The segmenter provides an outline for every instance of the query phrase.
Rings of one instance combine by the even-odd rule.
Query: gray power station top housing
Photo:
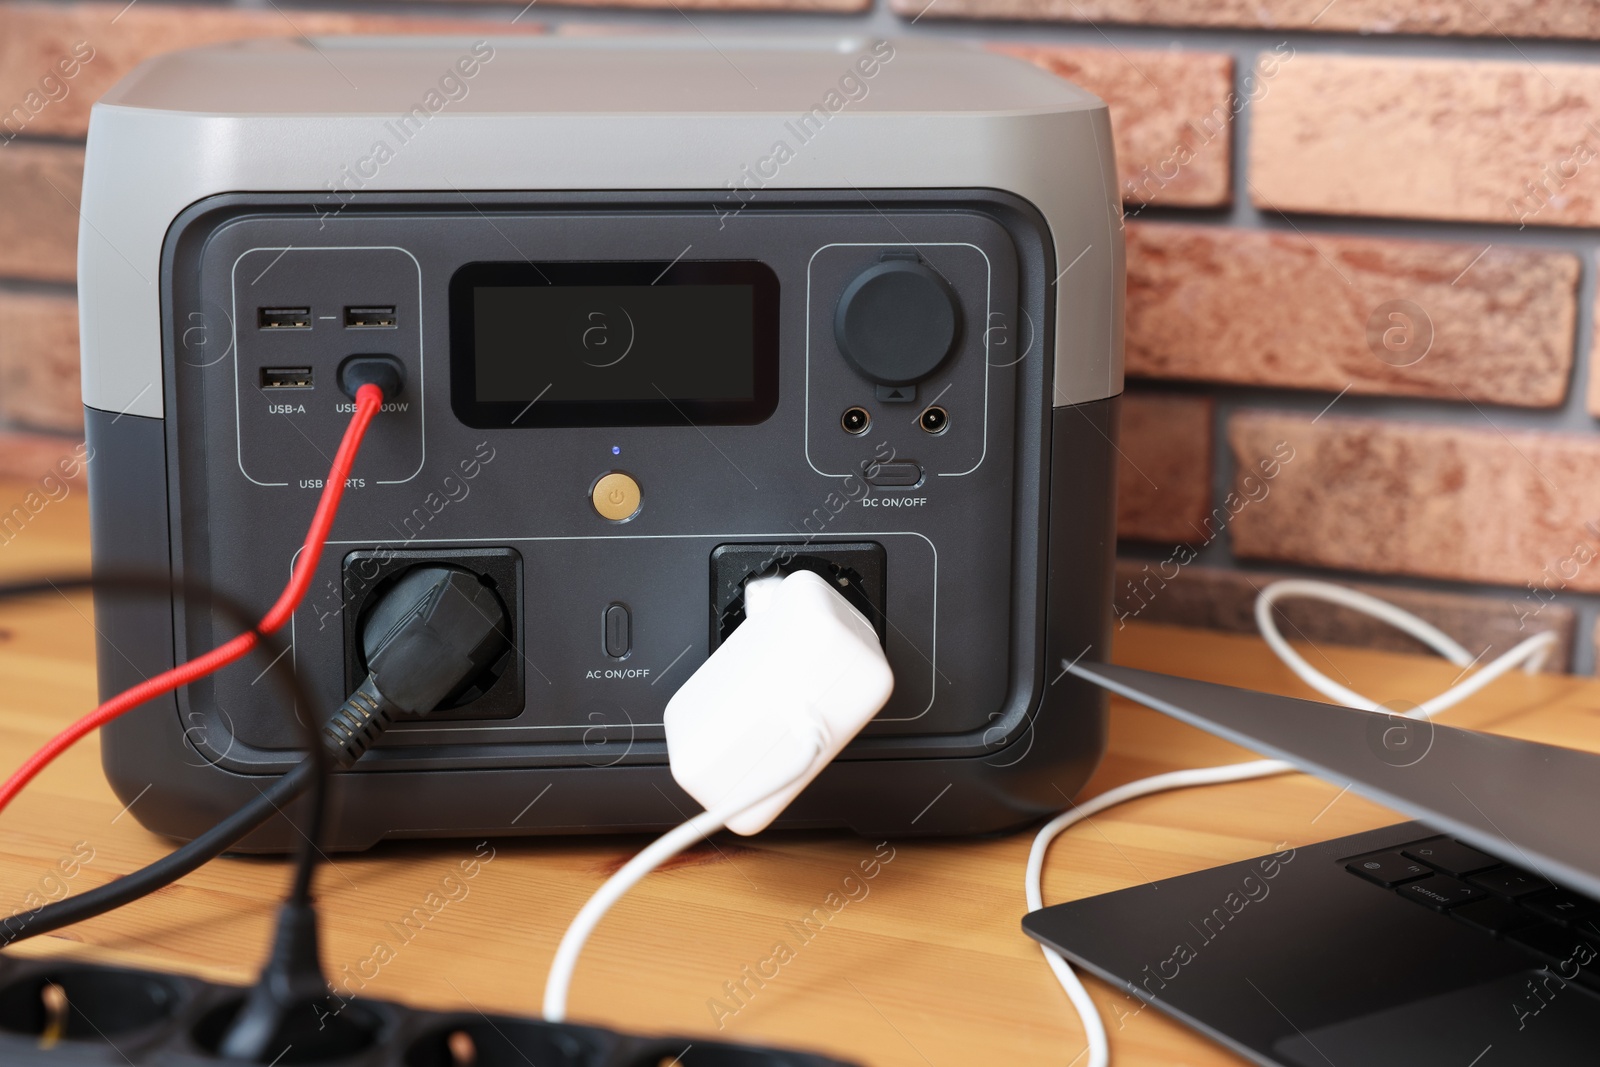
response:
[[[1107,110],[1101,101],[1026,63],[973,48],[867,40],[651,39],[338,38],[248,43],[173,53],[140,66],[94,107],[87,150],[79,278],[95,565],[201,579],[264,612],[286,580],[351,406],[336,377],[350,355],[387,355],[405,368],[405,386],[375,421],[283,662],[238,665],[105,728],[105,771],[145,826],[177,838],[194,836],[299,759],[296,713],[259,675],[294,667],[327,714],[364,673],[359,625],[377,596],[415,562],[448,561],[491,581],[511,617],[515,647],[473,693],[423,720],[399,724],[331,790],[328,845],[362,849],[386,837],[646,830],[677,824],[693,806],[667,773],[660,715],[668,698],[740,620],[744,577],[802,566],[838,578],[878,627],[897,680],[891,703],[778,824],[887,834],[995,832],[1058,809],[1092,772],[1104,745],[1104,698],[1059,664],[1104,651],[1109,627],[1117,398],[1122,386],[1123,240]],[[200,602],[101,598],[101,691],[109,694],[224,640],[231,629]],[[248,850],[284,849],[295,832],[281,819],[246,841]]]

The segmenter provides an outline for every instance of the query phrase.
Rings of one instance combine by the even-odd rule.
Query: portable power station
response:
[[[1110,620],[1117,399],[1122,387],[1123,239],[1108,115],[1103,102],[1030,64],[975,48],[869,40],[335,38],[241,43],[173,53],[143,64],[93,108],[79,239],[83,366],[95,568],[183,575],[265,610],[286,582],[353,403],[337,382],[350,356],[387,356],[405,379],[370,427],[324,556],[278,663],[244,661],[105,727],[104,770],[145,827],[181,839],[200,833],[301,759],[304,715],[320,721],[363,679],[360,622],[378,595],[419,562],[472,570],[502,599],[512,648],[475,688],[428,717],[399,723],[331,788],[325,846],[359,850],[387,837],[639,831],[678,825],[695,805],[668,774],[661,719],[668,699],[742,619],[742,582],[758,574],[810,568],[836,582],[877,628],[896,677],[891,701],[777,824],[891,835],[998,832],[1059,809],[1087,778],[1104,750],[1105,699],[1061,664],[1105,652]],[[213,647],[237,630],[200,599],[97,597],[100,687],[107,695]],[[293,669],[324,708],[290,708],[269,673]],[[281,819],[246,840],[246,850],[283,850],[297,832]]]

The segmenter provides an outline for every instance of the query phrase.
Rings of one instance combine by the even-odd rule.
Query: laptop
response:
[[[1117,694],[1337,784],[1410,817],[1413,821],[1042,909],[1023,918],[1023,930],[1073,963],[1219,1042],[1254,1063],[1284,1067],[1555,1067],[1600,1061],[1600,755],[1419,721],[1100,664],[1079,664],[1073,672]]]

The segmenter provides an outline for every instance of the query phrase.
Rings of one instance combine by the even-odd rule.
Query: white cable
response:
[[[1371,711],[1391,710],[1317,672],[1281,635],[1272,609],[1280,599],[1295,597],[1315,599],[1348,607],[1388,623],[1421,640],[1458,667],[1469,668],[1476,660],[1462,646],[1422,619],[1376,597],[1330,583],[1315,580],[1291,579],[1272,583],[1257,596],[1254,615],[1259,629],[1270,648],[1300,679],[1336,703]],[[1520,663],[1530,675],[1541,669],[1557,639],[1554,631],[1543,631],[1526,639],[1470,676],[1414,709],[1420,717],[1429,718],[1467,698]]]
[[[718,831],[742,813],[784,791],[809,771],[822,747],[820,738],[814,738],[811,747],[798,746],[792,751],[797,761],[792,773],[785,775],[775,784],[764,782],[755,796],[748,789],[725,803],[695,816],[662,836],[637,854],[594,893],[571,922],[558,947],[546,983],[542,1016],[549,1022],[565,1022],[567,1001],[576,965],[587,940],[606,913],[630,889],[658,866],[689,847]]]
[[[575,917],[558,946],[545,987],[543,1017],[552,1022],[564,1021],[573,974],[584,945],[605,914],[632,886],[670,857],[725,826],[740,834],[754,834],[767,827],[884,706],[893,691],[893,675],[873,625],[821,576],[806,569],[785,575],[750,579],[744,584],[746,619],[675,692],[663,715],[671,775],[681,788],[708,809],[654,841],[601,886]]]
[[[1395,713],[1367,697],[1333,681],[1314,668],[1285,641],[1278,630],[1272,609],[1281,598],[1302,597],[1337,604],[1382,620],[1422,641],[1456,666],[1469,669],[1476,660],[1460,644],[1424,620],[1376,597],[1326,582],[1295,579],[1272,583],[1256,598],[1255,615],[1260,632],[1273,652],[1303,681],[1336,702],[1365,710]],[[1282,760],[1261,759],[1206,768],[1168,772],[1127,783],[1078,804],[1048,822],[1038,831],[1030,850],[1024,886],[1029,912],[1044,908],[1042,889],[1043,867],[1051,842],[1072,825],[1125,801],[1172,789],[1250,780],[1294,771],[1298,768]],[[1519,664],[1532,674],[1541,668],[1558,638],[1549,630],[1527,638],[1465,679],[1402,716],[1428,719],[1475,693]],[[1066,993],[1085,1031],[1088,1057],[1085,1067],[1107,1067],[1111,1059],[1103,1020],[1079,977],[1060,954],[1041,944],[1044,957]]]
[[[1029,855],[1025,885],[1029,912],[1043,908],[1042,877],[1045,858],[1051,842],[1068,827],[1105,809],[1135,798],[1170,789],[1243,780],[1283,773],[1295,768],[1281,761],[1264,759],[1215,767],[1171,772],[1130,782],[1089,799],[1052,819],[1036,835]],[[1105,1067],[1109,1062],[1109,1048],[1103,1022],[1086,989],[1067,961],[1051,948],[1041,945],[1045,958],[1068,996],[1084,1028],[1088,1047],[1087,1067]]]

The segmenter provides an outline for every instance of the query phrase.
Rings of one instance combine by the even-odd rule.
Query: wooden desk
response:
[[[834,834],[721,839],[645,880],[601,926],[579,968],[571,1002],[573,1016],[635,1031],[704,1034],[817,1048],[873,1065],[1064,1064],[1082,1050],[1081,1033],[1035,945],[1020,932],[1023,869],[1031,833],[995,840],[894,844],[892,861],[808,943],[798,942],[789,925],[824,902],[874,851],[876,843]],[[494,840],[492,861],[369,981],[368,994],[433,1006],[530,1013],[539,1008],[545,971],[562,930],[593,889],[644,842],[631,838]],[[1391,813],[1303,775],[1149,797],[1102,814],[1056,843],[1044,892],[1052,903],[1396,822]],[[109,960],[247,982],[261,958],[287,871],[280,861],[223,859],[147,900],[12,951]],[[0,820],[0,909],[19,910],[30,891],[51,892],[47,870],[84,842],[94,856],[71,883],[76,892],[151,861],[168,849],[121,808],[100,775],[96,746],[89,741],[44,774]],[[8,768],[92,703],[95,694],[87,598],[0,608],[0,759]],[[320,875],[326,963],[333,978],[369,959],[387,924],[416,908],[477,842],[390,845],[364,855],[338,856]],[[1600,682],[1519,674],[1502,680],[1449,716],[1464,725],[1600,750]],[[1254,638],[1132,625],[1118,637],[1117,658],[1122,663],[1267,690],[1310,695]],[[1113,711],[1111,750],[1088,792],[1156,772],[1248,758],[1240,749],[1120,701]],[[1092,986],[1107,1016],[1116,1066],[1242,1063],[1120,992]],[[44,509],[0,554],[4,573],[71,569],[87,564],[86,510],[81,489]],[[1323,648],[1348,683],[1377,697],[1420,700],[1448,686],[1457,670],[1437,660]],[[746,965],[769,959],[778,940],[791,943],[795,956],[717,1031],[710,1004]],[[0,483],[0,500],[20,500],[27,487]]]

